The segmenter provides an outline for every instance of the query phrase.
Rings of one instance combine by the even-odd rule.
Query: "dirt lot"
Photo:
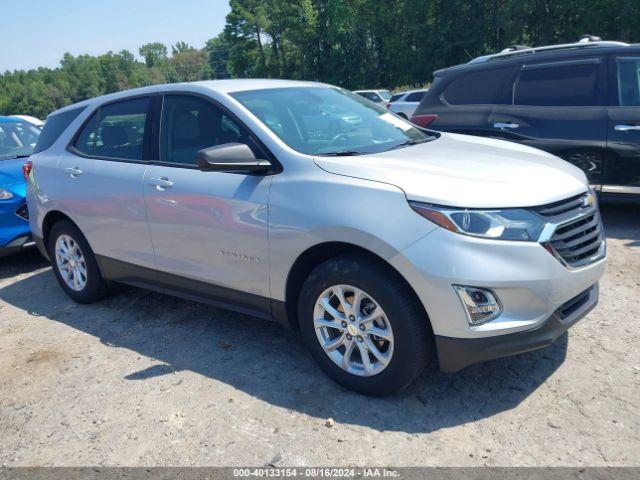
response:
[[[325,377],[307,356],[298,337],[268,322],[136,289],[126,289],[101,304],[79,307],[63,295],[46,263],[34,252],[0,260],[0,465],[125,465],[256,465],[504,465],[640,465],[640,204],[608,204],[603,207],[608,236],[609,266],[601,285],[601,303],[597,309],[548,349],[471,367],[453,376],[429,369],[414,385],[394,398],[370,399],[343,390]],[[324,426],[328,418],[336,420],[333,427]]]

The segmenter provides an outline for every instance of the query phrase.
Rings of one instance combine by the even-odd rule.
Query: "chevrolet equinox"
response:
[[[421,129],[372,102],[340,88],[318,83],[271,80],[227,80],[146,87],[89,100],[55,111],[48,119],[33,155],[23,168],[28,179],[28,206],[34,240],[51,261],[55,277],[68,296],[83,304],[103,299],[113,281],[140,286],[274,320],[299,330],[316,363],[334,380],[348,388],[370,395],[386,395],[409,385],[436,354],[442,371],[454,372],[476,362],[532,350],[549,344],[597,305],[599,280],[605,267],[605,243],[597,202],[581,170],[550,154],[515,143]]]

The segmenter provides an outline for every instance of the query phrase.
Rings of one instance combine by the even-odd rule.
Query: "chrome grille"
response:
[[[600,214],[594,198],[590,199],[591,193],[585,193],[568,199],[533,209],[538,213],[546,218],[554,228],[548,240],[543,242],[547,247],[561,262],[570,267],[580,267],[594,262],[605,256],[605,247],[604,234]]]
[[[15,214],[26,221],[29,221],[29,214],[28,210],[27,205],[28,204],[24,203],[16,210]]]
[[[535,208],[534,210],[541,215],[552,219],[560,217],[569,217],[581,213],[585,208],[585,199],[589,194],[585,193],[563,200],[540,207]]]

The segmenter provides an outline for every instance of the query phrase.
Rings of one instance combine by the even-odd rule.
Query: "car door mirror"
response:
[[[250,147],[242,143],[228,143],[211,147],[198,151],[196,155],[196,161],[198,166],[201,171],[214,171],[249,174],[254,173],[265,173],[271,169],[271,165],[270,161],[257,159]]]

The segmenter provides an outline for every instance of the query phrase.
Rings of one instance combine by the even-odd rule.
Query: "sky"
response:
[[[115,52],[126,49],[138,56],[138,48],[143,44],[156,41],[166,44],[169,50],[171,45],[179,41],[184,41],[195,47],[202,48],[206,41],[222,31],[229,8],[228,0],[4,0],[0,0],[0,71],[35,68],[40,66],[57,67],[64,53],[98,55],[111,50]]]

